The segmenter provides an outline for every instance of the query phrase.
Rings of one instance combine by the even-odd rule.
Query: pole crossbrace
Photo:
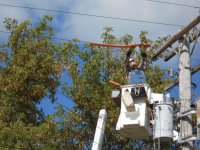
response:
[[[168,48],[172,46],[176,41],[180,39],[194,27],[200,23],[200,15],[198,16],[190,23],[181,30],[176,34],[163,46],[158,50],[154,52],[153,57],[152,55],[152,59],[155,59],[157,57]]]
[[[197,137],[193,135],[186,137],[183,138],[179,137],[178,142],[179,144],[183,144],[190,141],[200,140],[200,138]]]
[[[179,49],[179,47],[174,48],[172,51],[171,51],[166,54],[165,53],[164,60],[164,61],[168,61],[169,60],[178,53]],[[191,43],[197,39],[200,35],[200,30],[199,28],[196,32],[196,34],[194,34],[194,33],[189,35],[189,43]]]
[[[171,89],[176,86],[179,82],[179,81],[178,77],[174,82],[165,87],[164,90],[167,91]],[[195,66],[191,69],[191,75],[195,74],[196,72],[200,70],[200,64],[199,64]]]
[[[196,112],[196,108],[192,109],[191,109],[184,112],[178,114],[178,118],[182,118],[188,116],[189,115],[196,114],[197,110]]]

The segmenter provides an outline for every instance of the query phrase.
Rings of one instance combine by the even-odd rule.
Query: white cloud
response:
[[[39,8],[49,9],[74,12],[88,14],[93,14],[99,16],[107,16],[120,18],[124,18],[136,20],[144,20],[154,22],[160,22],[174,24],[186,25],[198,15],[198,9],[172,5],[162,4],[148,1],[144,0],[111,0],[83,0],[85,1],[77,0],[38,0],[26,1],[20,0],[16,1],[12,0],[2,0],[1,4],[2,3],[7,4],[16,5]],[[55,28],[57,33],[55,37],[70,39],[74,38],[78,38],[83,41],[101,41],[100,37],[104,27],[107,26],[112,26],[117,37],[123,36],[125,34],[132,34],[135,38],[135,42],[139,42],[138,41],[139,34],[141,30],[147,30],[149,33],[149,37],[156,40],[159,36],[174,35],[180,27],[177,27],[136,22],[128,21],[85,16],[75,15],[63,13],[58,13],[35,10],[16,8],[0,6],[1,12],[1,17],[0,21],[2,22],[3,18],[8,17],[16,18],[21,21],[23,20],[30,19],[34,22],[38,22],[38,18],[42,18],[46,14],[52,15],[55,18],[52,24]],[[174,2],[183,4],[196,6],[200,5],[199,1],[193,0],[188,1],[186,0],[177,0],[175,1],[171,0],[167,2]],[[1,22],[0,26],[0,30],[4,30]]]
[[[8,1],[5,0],[1,3],[7,4],[18,5],[32,7],[49,9],[76,12],[88,14],[93,14],[101,16],[107,16],[140,20],[145,20],[155,22],[160,22],[185,25],[198,15],[198,9],[189,8],[185,7],[156,3],[148,1],[142,0],[97,0],[83,0],[85,1],[77,0],[50,0],[44,0],[24,1],[20,0],[16,1],[12,0]],[[13,17],[22,20],[30,19],[35,20],[42,17],[45,14],[49,14],[53,15],[55,19],[54,23],[56,27],[59,31],[58,36],[63,37],[70,38],[75,37],[79,38],[84,41],[92,41],[99,40],[102,29],[106,26],[113,26],[116,34],[121,35],[128,33],[134,34],[138,35],[141,30],[149,30],[151,37],[156,38],[159,36],[163,36],[168,34],[172,34],[178,30],[178,27],[174,27],[168,26],[151,24],[109,19],[98,18],[66,14],[62,14],[42,11],[16,8],[6,7],[0,6],[2,13],[1,12],[2,18],[7,17]],[[192,0],[189,2],[186,0],[176,1],[176,3],[179,3],[197,6],[198,5],[198,1]],[[2,24],[1,27],[2,30]]]
[[[74,12],[88,14],[93,14],[99,16],[107,16],[114,17],[131,19],[136,20],[143,20],[155,22],[160,22],[174,24],[186,25],[197,16],[199,15],[198,9],[191,8],[157,3],[152,2],[144,0],[28,0],[16,0],[1,0],[0,3],[4,4],[17,5],[31,7],[49,9]],[[179,27],[168,26],[129,21],[117,20],[103,18],[91,17],[68,14],[62,13],[58,13],[35,10],[17,8],[0,6],[1,15],[0,20],[0,30],[4,30],[2,22],[5,17],[15,18],[21,21],[29,19],[35,23],[46,14],[51,15],[54,17],[52,24],[55,28],[57,33],[55,37],[70,39],[74,38],[78,38],[83,41],[95,41],[99,42],[101,41],[100,37],[104,27],[107,26],[112,26],[114,30],[114,34],[118,37],[122,36],[125,34],[131,34],[134,36],[135,42],[139,42],[138,38],[141,30],[147,30],[149,33],[149,38],[156,40],[160,36],[173,35],[178,31]],[[161,61],[157,62],[164,68],[169,67],[178,68],[178,59],[179,58],[175,57],[167,63]],[[180,3],[183,4],[196,6],[200,6],[200,2],[197,0],[165,0],[168,2]],[[1,32],[0,37],[1,41],[8,37]],[[200,51],[195,51],[194,53],[196,57],[200,55]]]
[[[26,1],[20,0],[16,1],[12,0],[1,0],[3,4],[17,5],[31,7],[48,9],[74,12],[87,14],[91,14],[99,16],[107,16],[120,18],[124,18],[136,20],[144,20],[154,22],[160,22],[174,24],[186,25],[197,16],[199,15],[198,9],[191,8],[180,6],[162,4],[144,0],[97,0],[99,1],[93,0],[38,0]],[[83,41],[93,41],[101,42],[101,36],[104,27],[108,26],[112,26],[114,30],[114,34],[118,37],[120,37],[128,33],[134,35],[135,42],[139,42],[139,39],[138,39],[140,31],[145,30],[149,31],[149,38],[156,40],[159,36],[174,35],[180,27],[151,24],[139,22],[135,22],[122,20],[118,20],[94,17],[83,16],[63,13],[59,13],[35,10],[0,6],[1,11],[0,26],[0,30],[4,30],[2,22],[4,17],[10,17],[19,19],[20,21],[28,19],[32,20],[34,22],[38,22],[38,19],[43,17],[45,14],[52,15],[54,18],[52,24],[57,32],[56,37],[70,39],[74,38],[78,38]],[[196,6],[200,5],[199,1],[193,0],[188,1],[186,0],[176,0],[177,3]],[[167,2],[174,2],[176,1],[171,0]]]

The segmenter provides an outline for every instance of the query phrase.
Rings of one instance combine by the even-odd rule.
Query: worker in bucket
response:
[[[125,63],[127,78],[128,76],[128,84],[130,85],[135,84],[139,84],[146,83],[146,78],[144,72],[144,71],[146,68],[146,53],[144,52],[141,53],[142,57],[142,61],[140,65],[138,66],[136,59],[133,57],[131,57],[131,56],[133,49],[131,48],[127,51],[126,56]]]
[[[126,111],[130,112],[135,111],[134,98],[139,96],[144,96],[145,90],[143,89],[145,88],[137,85],[140,84],[146,83],[146,78],[144,72],[144,71],[146,68],[146,53],[144,52],[141,53],[142,57],[142,63],[138,66],[136,59],[133,57],[131,57],[131,56],[133,49],[131,48],[127,51],[126,56],[125,63],[127,78],[128,76],[128,85],[135,85],[133,89],[131,91],[128,89],[125,90],[123,95],[122,96],[122,100],[126,108]]]

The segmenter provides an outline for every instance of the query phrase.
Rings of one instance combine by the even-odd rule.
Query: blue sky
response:
[[[91,14],[101,16],[105,16],[149,21],[167,23],[171,24],[186,25],[200,14],[198,9],[187,7],[163,4],[152,2],[145,0],[81,0],[0,0],[0,9],[1,13],[0,20],[0,30],[5,32],[2,22],[5,17],[15,18],[21,21],[29,19],[34,23],[36,22],[45,15],[52,15],[54,18],[52,24],[56,32],[56,37],[68,40],[70,39],[77,38],[82,41],[91,42],[101,42],[101,34],[105,26],[112,26],[114,30],[114,33],[118,38],[128,33],[134,35],[134,41],[138,44],[140,31],[145,30],[149,31],[149,38],[155,40],[159,37],[170,35],[173,36],[177,32],[180,27],[174,26],[169,26],[145,23],[129,21],[117,20],[77,15],[42,11],[9,7],[1,6],[1,4],[5,4],[23,6],[64,11],[76,12],[77,13]],[[46,98],[40,105],[46,114],[51,114],[55,112],[54,108],[57,104],[53,104]],[[166,63],[160,59],[157,63],[162,67],[178,69],[178,58],[177,56]],[[171,2],[196,6],[200,6],[200,1],[196,0],[169,0],[166,2]],[[198,59],[200,62],[200,44],[196,46],[192,59],[192,66],[199,64]],[[58,94],[58,102],[68,107],[73,106],[73,102],[62,95]],[[194,91],[198,97],[200,94],[200,71],[192,77],[193,82],[199,85]],[[5,41],[9,35],[1,33],[0,38],[1,41]],[[169,93],[177,97],[178,89],[177,87]],[[176,47],[177,43],[173,46]]]

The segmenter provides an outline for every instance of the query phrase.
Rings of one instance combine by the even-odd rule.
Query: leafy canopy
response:
[[[126,84],[125,70],[124,65],[125,49],[114,49],[103,47],[90,46],[89,44],[80,45],[77,39],[63,44],[53,42],[52,37],[54,34],[53,30],[49,23],[53,17],[45,16],[36,27],[29,21],[25,21],[21,23],[14,19],[5,19],[5,28],[11,32],[7,43],[1,44],[1,54],[0,61],[5,64],[1,66],[0,71],[1,88],[0,91],[1,95],[0,108],[0,147],[7,149],[90,149],[92,144],[98,114],[100,109],[106,108],[109,117],[107,122],[103,149],[142,149],[150,149],[152,146],[152,141],[148,140],[143,141],[130,139],[121,138],[115,130],[116,123],[119,115],[119,110],[111,99],[111,90],[116,87],[107,83],[110,79],[122,84]],[[70,111],[66,111],[61,107],[56,108],[58,111],[52,116],[45,117],[42,110],[38,110],[37,106],[46,96],[54,102],[56,100],[55,95],[58,88],[62,88],[63,92],[72,100],[77,104]],[[163,87],[171,81],[164,78],[164,71],[157,66],[152,66],[152,62],[149,58],[148,63],[148,70],[146,71],[147,81],[151,86],[155,92],[163,92]],[[105,27],[102,36],[102,41],[105,43],[126,44],[133,43],[133,36],[128,34],[118,39],[112,33],[113,29],[110,27]],[[141,42],[148,42],[152,43],[152,48],[147,50],[147,55],[151,57],[153,50],[160,46],[165,39],[161,38],[154,42],[147,38],[147,32],[142,31],[140,36]],[[143,49],[135,49],[134,54],[140,63],[141,59],[140,53]],[[61,82],[60,77],[64,73],[65,82]]]

